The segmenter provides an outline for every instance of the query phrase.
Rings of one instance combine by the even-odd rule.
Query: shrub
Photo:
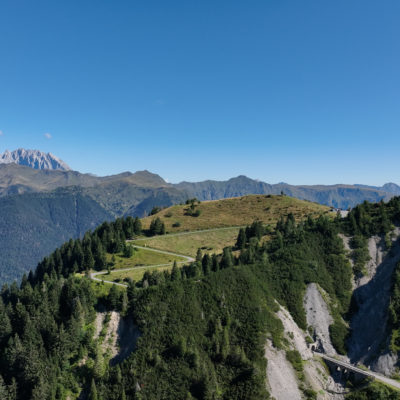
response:
[[[301,372],[303,371],[303,365],[300,353],[296,350],[289,350],[287,351],[286,352],[286,357],[289,362],[290,362],[296,371]]]
[[[317,392],[311,389],[305,389],[303,392],[306,397],[312,399],[317,399]]]
[[[181,226],[181,222],[177,221],[171,226],[176,227],[180,227]]]
[[[339,354],[345,355],[347,353],[346,342],[348,335],[349,334],[348,329],[344,324],[339,322],[335,322],[335,323],[329,326],[329,330],[332,343],[334,347],[335,347]]]
[[[202,210],[199,209],[198,208],[194,214],[197,218],[198,217],[202,214]]]
[[[168,211],[165,215],[165,217],[169,218],[173,216],[171,215],[173,215],[171,211]]]

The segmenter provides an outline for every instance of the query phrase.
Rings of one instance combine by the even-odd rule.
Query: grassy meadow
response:
[[[122,255],[122,253],[115,255],[116,260],[113,268],[116,270],[121,269],[132,268],[142,266],[147,266],[163,264],[172,263],[175,261],[179,262],[187,260],[183,257],[175,256],[143,249],[134,248],[134,253],[131,258],[127,258]],[[112,254],[107,254],[106,256],[107,262],[111,262]],[[141,242],[138,242],[137,245],[141,246],[145,243]]]
[[[112,271],[110,275],[106,274],[96,276],[96,278],[104,280],[106,282],[112,282],[125,283],[124,280],[126,278],[130,278],[136,281],[140,281],[143,277],[144,273],[149,270],[150,271],[159,270],[157,271],[171,270],[173,265],[171,265],[160,267],[141,267],[126,271]]]
[[[222,252],[223,248],[229,246],[234,246],[240,229],[235,228],[221,230],[197,232],[187,234],[178,236],[169,236],[145,239],[138,241],[137,244],[141,246],[145,244],[149,247],[166,251],[183,254],[190,256],[195,257],[198,248],[201,248],[203,252],[214,253],[218,254]]]
[[[328,212],[329,207],[309,202],[286,196],[266,195],[250,195],[241,197],[212,201],[203,201],[200,205],[196,205],[196,209],[202,210],[199,217],[188,215],[189,205],[178,205],[172,206],[152,216],[147,217],[141,220],[144,229],[148,229],[152,220],[158,217],[165,223],[167,233],[175,233],[225,227],[231,227],[249,225],[255,220],[260,220],[266,224],[274,224],[282,215],[285,216],[292,212],[297,220],[305,219],[310,215],[316,217],[324,212]],[[172,227],[177,222],[181,223],[179,227]]]

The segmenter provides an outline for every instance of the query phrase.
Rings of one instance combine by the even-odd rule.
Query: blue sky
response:
[[[211,179],[224,180],[241,174],[270,183],[313,184],[358,183],[377,185],[390,181],[400,184],[398,168],[400,141],[400,1],[341,0],[185,1],[89,1],[26,1],[14,0],[0,2],[0,152],[21,147],[52,152],[70,164],[73,169],[103,175],[147,169],[173,182]]]

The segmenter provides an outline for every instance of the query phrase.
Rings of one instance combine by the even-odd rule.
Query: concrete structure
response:
[[[341,374],[349,378],[354,378],[355,380],[367,378],[372,378],[376,380],[390,385],[400,390],[400,382],[386,377],[376,373],[369,370],[363,370],[353,365],[336,359],[325,354],[314,351],[314,354],[322,357],[331,370],[333,375],[336,374]]]

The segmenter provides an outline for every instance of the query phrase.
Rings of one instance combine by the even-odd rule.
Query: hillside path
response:
[[[191,257],[182,255],[180,254],[172,253],[160,250],[135,245],[131,244],[132,247],[136,247],[137,248],[161,253],[176,256],[178,256],[187,259],[184,261],[178,262],[178,264],[195,261],[195,259]],[[165,266],[172,265],[172,263],[168,263],[166,264],[152,265],[139,267],[135,267],[123,269],[114,270],[114,272],[134,270],[148,268],[160,267]],[[95,277],[99,275],[103,275],[108,272],[103,270],[103,271],[91,273],[91,279],[95,280],[96,281],[102,281],[102,279],[99,279]],[[120,286],[127,287],[127,285],[115,282],[106,281],[107,283],[114,284]],[[130,242],[132,241],[128,241],[126,242]]]

